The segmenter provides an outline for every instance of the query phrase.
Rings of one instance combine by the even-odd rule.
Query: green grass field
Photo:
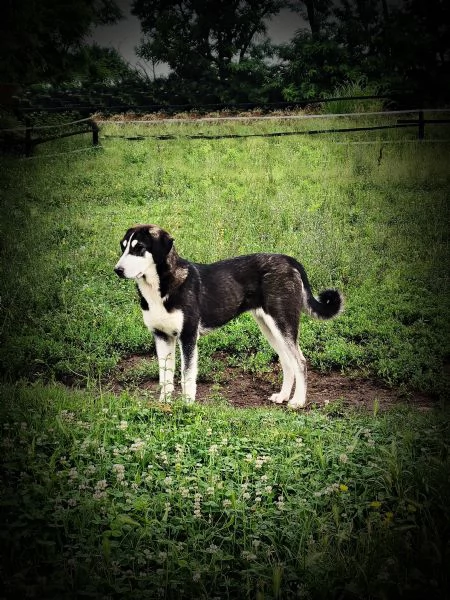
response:
[[[448,202],[450,183],[448,144],[415,142],[405,131],[377,133],[378,144],[341,143],[372,140],[374,134],[206,139],[187,139],[185,135],[255,133],[298,129],[297,122],[224,124],[103,125],[101,149],[44,157],[88,145],[88,136],[44,144],[29,161],[2,157],[1,285],[2,450],[1,541],[6,598],[221,598],[329,598],[344,599],[445,598],[448,593],[449,551],[448,384]],[[236,410],[219,396],[209,405],[161,405],[133,385],[119,396],[108,388],[121,357],[134,354],[154,356],[153,342],[144,328],[133,284],[113,275],[121,237],[130,224],[153,222],[173,233],[179,254],[199,263],[255,251],[291,253],[304,264],[315,292],[335,286],[345,294],[345,313],[331,323],[302,318],[300,344],[311,366],[318,370],[373,377],[409,393],[417,389],[435,398],[435,409],[425,413],[403,405],[385,412],[359,412],[331,405],[300,414],[274,408]],[[201,375],[214,379],[218,358],[255,370],[271,369],[274,356],[250,318],[245,316],[200,341]],[[124,140],[107,135],[177,135],[176,139]]]

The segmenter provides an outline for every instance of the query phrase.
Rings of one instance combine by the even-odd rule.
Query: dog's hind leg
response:
[[[198,370],[198,352],[197,343],[198,333],[183,331],[180,337],[179,342],[181,353],[181,378],[182,394],[189,403],[195,402],[196,391],[197,383],[196,385]]]
[[[295,409],[304,407],[306,402],[306,378],[307,370],[306,361],[303,354],[298,346],[297,341],[289,340],[287,344],[294,367],[295,379],[295,389],[293,397],[289,400],[288,405],[291,408]]]
[[[175,353],[176,347],[175,338],[159,332],[154,332],[155,344],[158,359],[159,371],[160,397],[161,401],[169,400],[174,390]]]
[[[277,354],[278,354],[283,373],[283,377],[282,386],[280,392],[274,394],[270,397],[270,401],[280,404],[289,400],[295,377],[295,363],[291,354],[287,349],[286,342],[281,332],[276,325],[274,320],[271,316],[267,314],[261,309],[252,311],[256,321],[261,331]]]

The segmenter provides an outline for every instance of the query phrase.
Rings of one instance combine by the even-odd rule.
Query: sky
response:
[[[117,3],[120,7],[125,17],[115,25],[98,27],[88,41],[95,42],[101,46],[112,47],[116,48],[126,61],[135,66],[140,66],[146,70],[149,75],[153,72],[148,64],[137,56],[134,49],[139,43],[141,36],[140,23],[137,17],[130,14],[130,10],[131,2],[126,2],[126,0],[119,0]],[[299,14],[285,9],[268,22],[268,34],[273,43],[282,43],[290,40],[295,32],[297,30],[304,26],[304,22]],[[155,75],[163,75],[167,74],[167,67],[164,65],[157,65],[155,69]]]

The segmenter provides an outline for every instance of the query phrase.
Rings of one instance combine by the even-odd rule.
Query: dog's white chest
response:
[[[165,307],[159,291],[159,281],[156,273],[150,284],[144,280],[140,280],[138,284],[141,293],[148,304],[150,310],[143,310],[143,320],[147,328],[153,331],[158,330],[170,336],[179,335],[182,329],[183,321],[183,314],[181,310],[174,310],[169,312]]]

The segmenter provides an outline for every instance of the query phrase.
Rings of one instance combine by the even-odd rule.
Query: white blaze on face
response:
[[[132,279],[141,278],[150,266],[154,265],[154,262],[151,253],[145,251],[144,255],[136,255],[131,253],[131,250],[134,249],[139,242],[133,238],[134,233],[128,240],[123,240],[122,244],[124,251],[115,268],[123,269],[125,278]]]

